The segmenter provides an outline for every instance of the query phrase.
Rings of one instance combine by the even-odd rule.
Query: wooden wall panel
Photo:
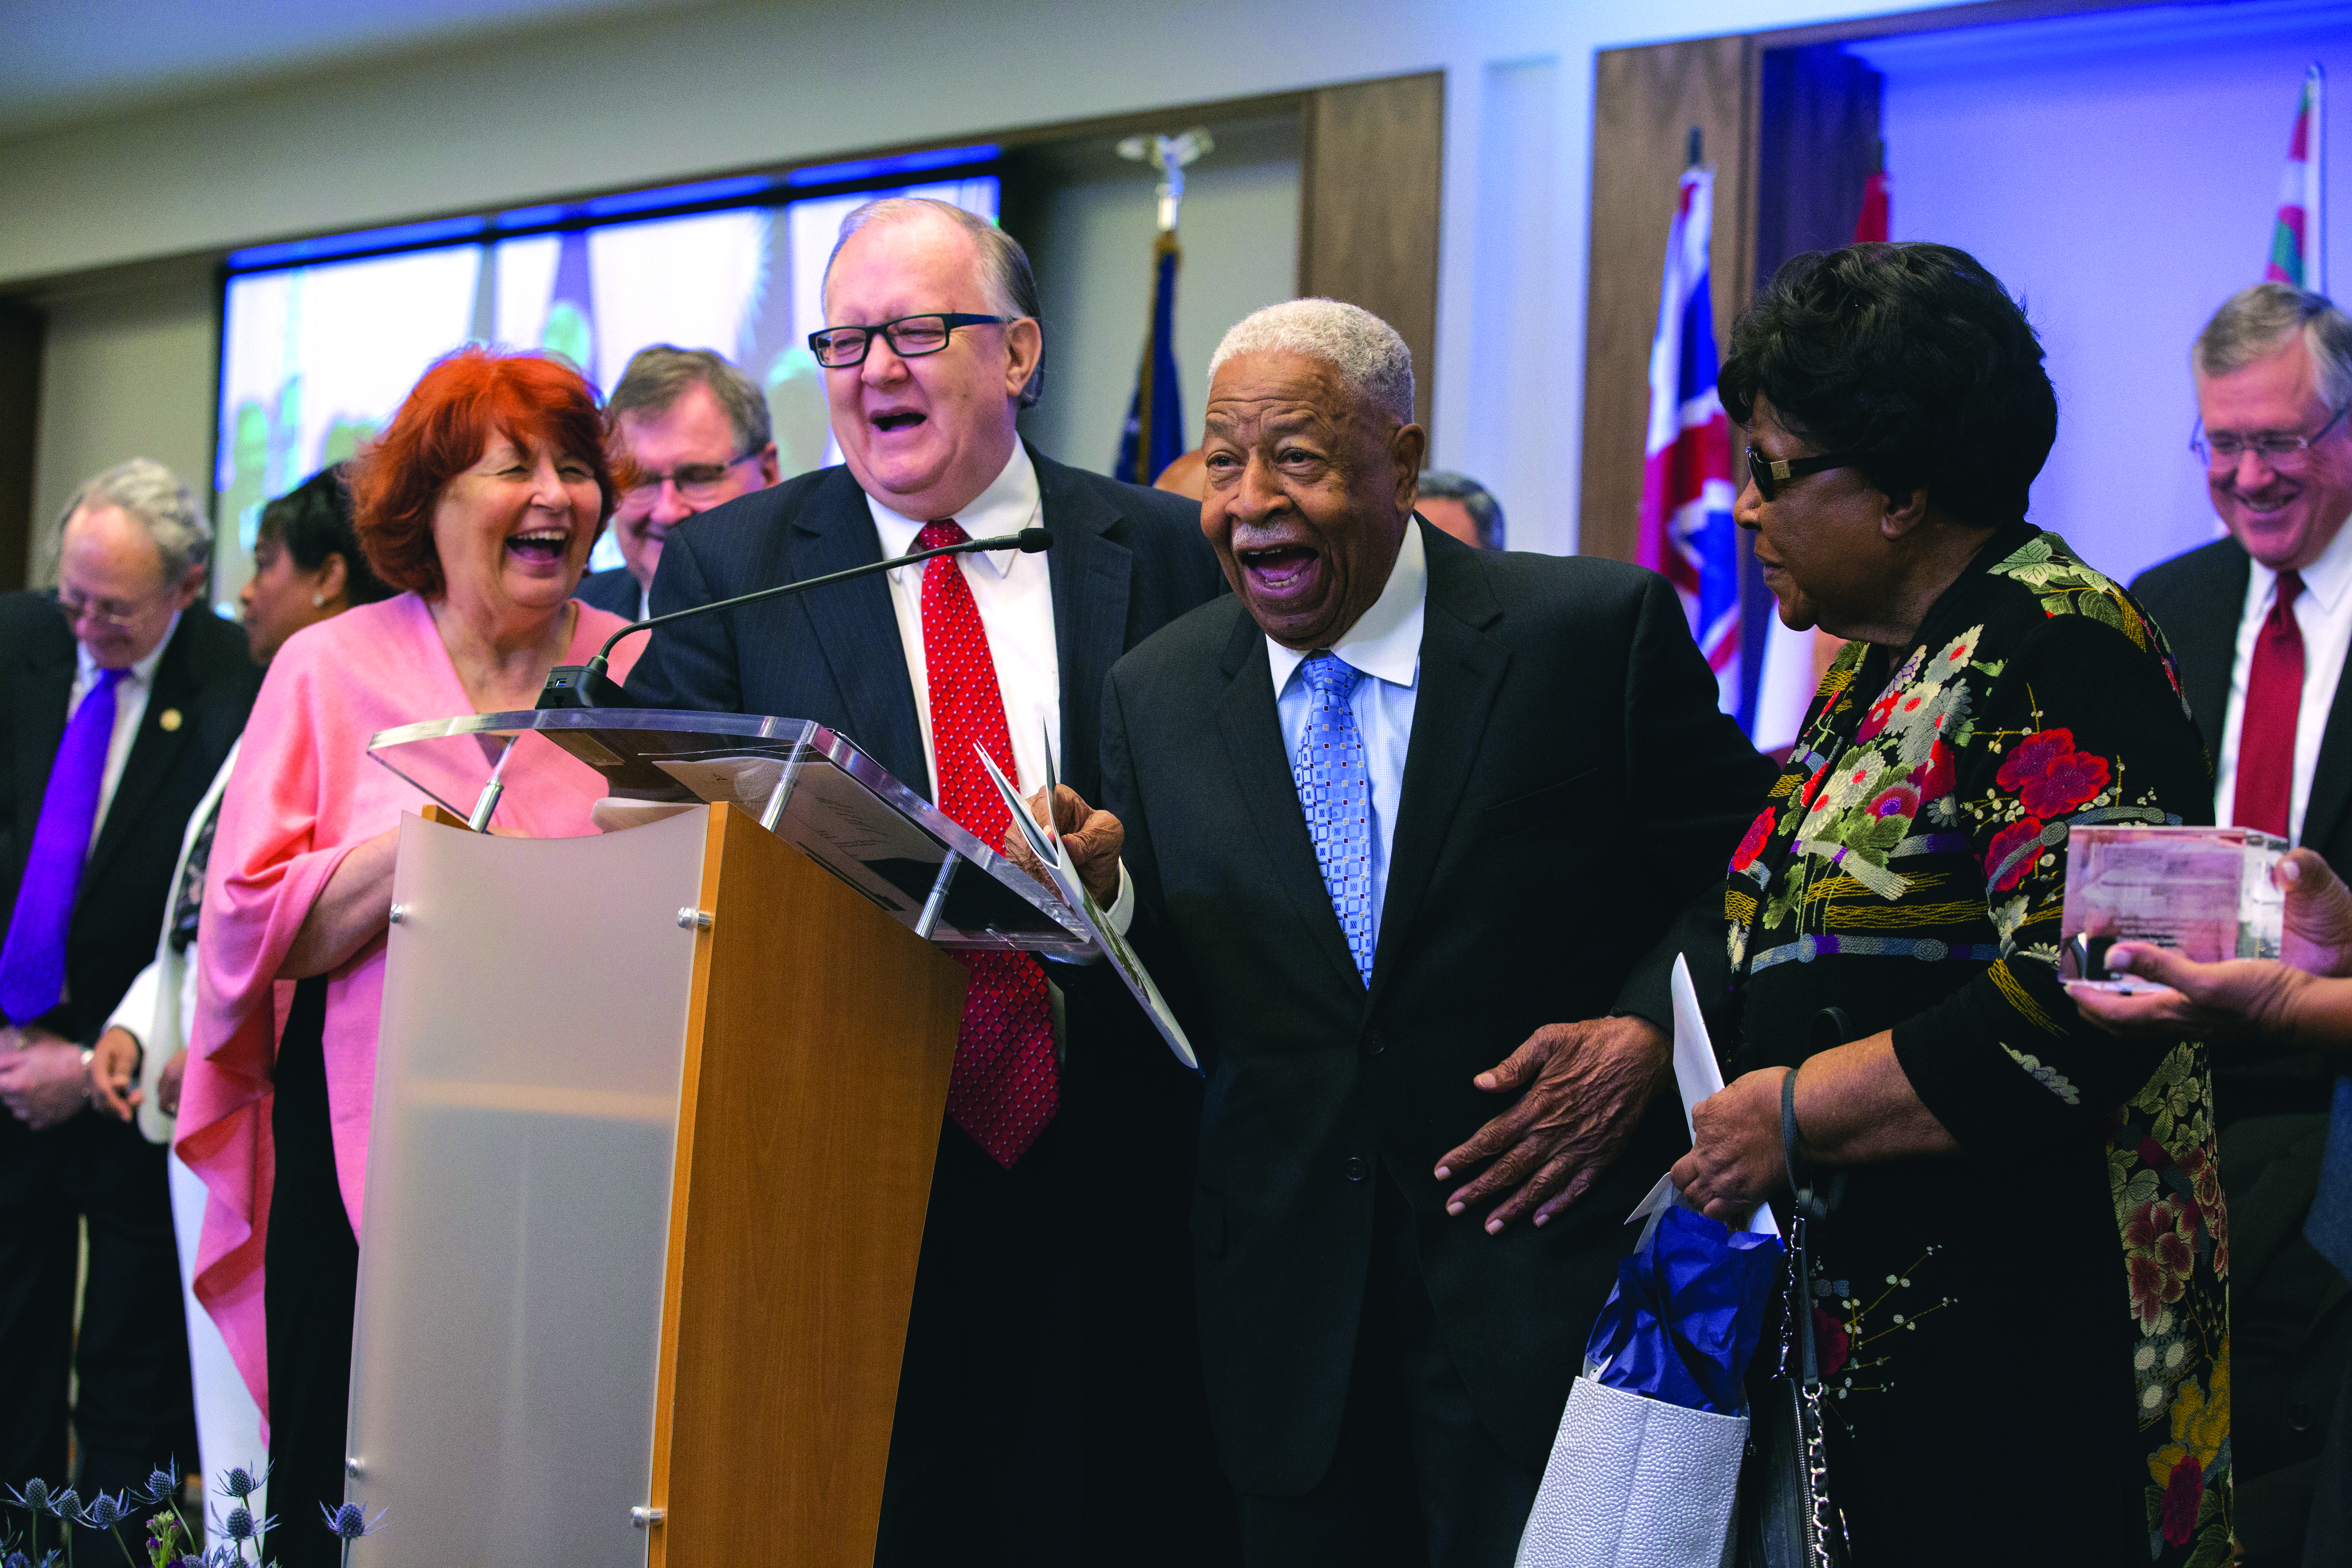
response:
[[[40,312],[15,301],[0,301],[0,592],[22,589],[29,580],[29,558],[33,535],[34,471],[40,374],[45,329]]]
[[[1738,310],[1752,296],[1757,152],[1756,51],[1749,37],[1721,37],[1598,52],[1596,61],[1579,552],[1631,561],[1635,558],[1647,414],[1647,369],[1665,246],[1691,126],[1702,129],[1705,161],[1716,168],[1711,291],[1718,345]]]
[[[1428,428],[1433,380],[1444,121],[1444,73],[1433,72],[1318,89],[1311,94],[1302,112],[1301,216],[1297,292],[1344,300],[1374,312],[1398,330],[1412,354],[1416,376],[1416,416]]]

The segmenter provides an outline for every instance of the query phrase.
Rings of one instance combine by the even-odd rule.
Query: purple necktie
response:
[[[68,929],[93,829],[116,717],[116,689],[124,670],[107,668],[70,717],[53,762],[25,870],[0,955],[0,1010],[13,1025],[27,1025],[55,1007],[64,995]]]

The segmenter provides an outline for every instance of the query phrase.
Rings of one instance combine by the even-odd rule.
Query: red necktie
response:
[[[2237,826],[2263,830],[2283,837],[2288,835],[2297,729],[2305,671],[2305,645],[2293,606],[2304,588],[2298,573],[2285,570],[2277,575],[2273,605],[2255,638],[2240,730],[2232,821]]]
[[[1047,984],[1039,963],[1025,953],[959,952],[972,978],[958,1040],[947,1104],[948,1115],[1000,1164],[1009,1167],[1021,1158],[1057,1110],[1058,1091]],[[984,626],[957,557],[940,557],[925,563],[920,599],[929,700],[940,810],[994,849],[1011,825],[1009,813],[973,749],[983,746],[1008,776],[1016,776],[1004,710]],[[933,549],[967,541],[966,530],[951,520],[929,523],[916,537],[917,549]]]

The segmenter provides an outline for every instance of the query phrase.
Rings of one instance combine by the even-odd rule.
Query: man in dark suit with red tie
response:
[[[67,508],[57,592],[0,595],[0,1483],[66,1482],[69,1373],[79,1372],[74,1481],[85,1498],[143,1483],[153,1467],[194,1455],[189,1372],[163,1152],[126,1123],[87,1111],[89,1048],[131,983],[152,959],[186,822],[243,728],[261,679],[242,632],[200,605],[212,535],[188,490],[158,463],[134,458],[88,481]],[[79,1337],[73,1317],[83,1220],[89,1239]],[[121,1562],[110,1540],[84,1542],[82,1560]]]
[[[637,703],[811,719],[838,731],[987,841],[1002,842],[1010,819],[973,753],[982,745],[1030,793],[1043,785],[1049,744],[1061,778],[1097,786],[1101,685],[1113,661],[1160,626],[1217,593],[1221,578],[1190,502],[1063,467],[1024,446],[1014,418],[1034,397],[1044,346],[1034,281],[1020,246],[987,222],[936,201],[870,203],[849,218],[823,283],[826,329],[813,337],[845,462],[716,508],[668,539],[651,592],[655,615],[955,542],[1043,525],[1054,537],[1044,553],[966,554],[656,629],[627,684]],[[877,1564],[1213,1563],[1231,1552],[1233,1507],[1210,1458],[1193,1334],[1183,1217],[1198,1079],[1180,1068],[1129,1005],[1070,991],[1025,955],[969,955],[973,972],[929,1201],[883,1501]]]
[[[2352,320],[2322,296],[2271,282],[2235,294],[2202,330],[2191,356],[2201,419],[2196,447],[2228,537],[2150,569],[2130,585],[2172,643],[2190,710],[2215,762],[2215,821],[2262,829],[2319,851],[2339,873],[2352,877],[2352,690],[2342,680],[2352,623]],[[2250,1567],[2298,1561],[2332,1397],[2352,1359],[2352,1306],[2342,1268],[2305,1237],[2305,1219],[2322,1186],[2352,1202],[2352,1088],[2314,1052],[2282,1061],[2247,1062],[2222,1052],[2213,1066],[2231,1229],[2237,1532]]]

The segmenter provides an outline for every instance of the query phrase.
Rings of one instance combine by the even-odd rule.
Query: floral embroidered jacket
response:
[[[1795,752],[1731,862],[1725,915],[1745,1068],[1793,1063],[1825,1047],[1888,1030],[1911,1086],[1962,1147],[1962,1157],[1858,1167],[1840,1209],[1814,1229],[1816,1323],[1834,1415],[1832,1482],[1864,1563],[1980,1562],[1993,1547],[1970,1519],[2037,1561],[2218,1565],[2229,1552],[2228,1225],[2216,1172],[2210,1073],[2200,1043],[2126,1044],[2084,1023],[2055,972],[2067,834],[2074,824],[2210,822],[2210,774],[2160,633],[2123,590],[2077,560],[2060,538],[2021,523],[2000,531],[1931,610],[1908,649],[1850,645],[1826,674]]]

